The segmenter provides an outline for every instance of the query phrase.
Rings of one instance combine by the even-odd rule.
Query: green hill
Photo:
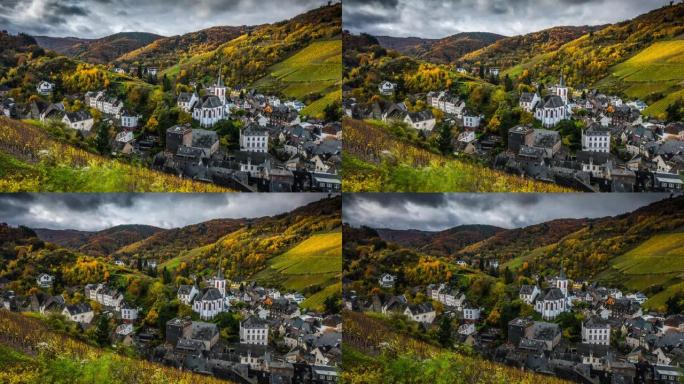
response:
[[[561,46],[556,50],[536,55],[505,72],[514,75],[520,74],[526,69],[537,79],[546,83],[557,80],[558,74],[562,72],[568,84],[574,87],[581,85],[591,86],[596,85],[602,89],[624,90],[626,94],[640,97],[651,95],[646,101],[650,103],[657,103],[668,93],[681,90],[680,85],[672,89],[664,84],[629,84],[636,82],[670,82],[673,86],[680,75],[676,73],[678,52],[673,56],[675,63],[666,57],[672,49],[679,51],[679,43],[667,43],[684,32],[684,25],[681,21],[684,17],[684,2],[659,8],[630,20],[610,25],[597,31],[586,34]],[[664,101],[645,113],[662,113]],[[624,78],[625,84],[615,83]],[[662,54],[658,53],[661,48],[667,51]],[[662,42],[667,44],[661,45],[654,45]]]
[[[340,103],[341,95],[339,89],[341,85],[342,58],[342,40],[324,40],[311,43],[285,60],[270,67],[266,76],[257,81],[254,85],[257,89],[271,93],[281,93],[287,97],[303,100],[315,98],[315,100],[302,111],[303,114],[320,117],[326,105],[336,102]]]
[[[671,40],[656,42],[625,61],[611,68],[611,75],[599,82],[601,87],[624,93],[631,98],[637,98],[648,101],[650,105],[644,112],[644,114],[663,118],[666,107],[677,99],[684,97],[684,39]]]
[[[315,234],[303,241],[284,253],[269,260],[266,268],[254,277],[257,281],[281,286],[289,290],[320,289],[308,298],[302,305],[311,308],[316,308],[321,306],[326,297],[341,293],[341,285],[340,280],[342,265],[342,232],[333,232],[331,233]]]

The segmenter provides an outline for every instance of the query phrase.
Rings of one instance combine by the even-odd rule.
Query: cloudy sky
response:
[[[224,25],[234,26],[270,23],[290,18],[311,9],[327,4],[327,0],[81,0],[0,0],[0,29],[6,29],[13,33],[23,32],[33,35],[45,35],[59,37],[72,36],[86,38],[97,38],[120,32],[149,32],[167,36],[176,35],[195,31],[213,26]]]
[[[208,194],[155,193],[133,194],[120,193],[86,194],[0,194],[0,221],[15,225],[23,225],[34,228],[99,230],[122,224],[143,224],[166,228],[179,227],[218,218],[250,218],[279,214],[321,199],[328,195],[311,193],[273,194]]]
[[[376,35],[385,35],[401,37],[414,36],[428,38],[441,38],[461,32],[490,32],[510,36],[533,32],[559,25],[600,25],[630,19],[641,14],[669,3],[665,0],[420,0],[343,0],[343,20],[344,28],[355,33],[364,32]]]
[[[631,211],[648,204],[669,197],[669,194],[642,193],[624,194],[533,194],[528,193],[512,194],[424,194],[345,194],[343,200],[343,220],[354,226],[364,225],[376,228],[415,229],[437,231],[465,224],[485,224],[508,228],[522,227],[560,218],[590,218],[612,216]]]

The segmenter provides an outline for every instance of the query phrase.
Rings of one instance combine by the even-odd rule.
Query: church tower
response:
[[[217,81],[213,88],[214,94],[216,96],[220,99],[223,104],[225,104],[226,100],[226,95],[227,87],[225,86],[221,76],[221,72],[219,68],[219,71]]]
[[[560,273],[556,281],[556,287],[561,290],[564,296],[567,297],[568,295],[568,280],[564,271],[563,262],[562,260],[561,262]]]
[[[218,269],[217,274],[214,278],[214,288],[218,289],[223,297],[227,296],[226,295],[226,281],[224,276],[222,272],[222,256],[219,261]]]
[[[556,87],[556,95],[560,97],[566,105],[568,102],[568,89],[565,85],[563,74],[561,71],[559,82]]]

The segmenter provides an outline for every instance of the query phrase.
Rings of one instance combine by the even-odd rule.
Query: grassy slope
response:
[[[662,117],[666,107],[678,98],[684,97],[684,39],[673,40],[656,42],[625,61],[611,68],[611,75],[599,83],[605,87],[615,87],[631,98],[637,98],[644,99],[653,94],[663,93],[666,97],[649,106],[643,114]]]
[[[25,123],[0,117],[0,178],[0,189],[7,192],[30,191],[55,192],[148,192],[157,191],[172,192],[176,191],[195,192],[226,192],[230,190],[210,184],[181,179],[175,176],[154,171],[141,166],[135,166],[102,157],[57,141],[49,137],[41,128]]]
[[[523,371],[519,369],[488,361],[478,357],[447,350],[435,345],[425,342],[392,328],[382,315],[378,314],[367,315],[362,313],[345,311],[343,315],[344,322],[342,379],[347,383],[382,383],[397,380],[406,383],[479,383],[483,384],[506,383],[568,383],[557,378]],[[381,344],[387,345],[389,354],[379,356],[377,347]],[[406,375],[398,379],[389,375]]]
[[[373,192],[390,191],[413,192],[434,192],[438,191],[459,192],[568,192],[571,190],[555,185],[527,179],[497,171],[478,164],[447,158],[398,139],[385,130],[379,125],[355,120],[345,119],[344,132],[345,157],[343,167],[344,182],[343,187],[345,192]],[[388,153],[396,159],[396,163],[390,164],[379,160]]]
[[[279,285],[289,290],[300,290],[312,286],[318,286],[324,288],[311,296],[302,304],[304,307],[315,308],[319,307],[327,297],[341,291],[341,284],[338,280],[342,269],[342,232],[333,232],[314,235],[303,241],[284,253],[268,260],[268,268],[258,273],[254,278],[258,281]]]
[[[341,65],[342,45],[341,40],[324,40],[312,43],[285,60],[272,66],[268,70],[269,74],[256,82],[254,86],[261,90],[282,92],[285,96],[293,98],[303,98],[308,95],[318,93],[324,96],[305,108],[302,113],[308,115],[320,117],[326,105],[341,99],[341,91],[340,91],[342,64]]]
[[[40,320],[7,311],[3,309],[0,314],[0,383],[90,383],[95,382],[116,384],[121,383],[176,383],[181,384],[198,383],[227,383],[212,377],[199,375],[139,359],[130,358],[107,351],[49,330]],[[37,346],[42,343],[45,353],[39,354]]]

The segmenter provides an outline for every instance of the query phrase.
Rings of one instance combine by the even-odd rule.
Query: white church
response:
[[[202,292],[198,291],[199,297],[192,304],[193,311],[198,313],[201,319],[206,320],[211,319],[220,313],[227,311],[229,307],[229,302],[227,298],[227,282],[221,270],[221,262],[219,262],[219,266],[217,274],[209,280],[210,286]],[[189,301],[186,296],[180,297],[187,291],[181,287],[178,292],[179,298],[182,302],[192,301],[191,297]]]
[[[568,88],[565,84],[562,72],[558,83],[552,88],[553,92],[541,99],[537,93],[533,94],[525,93],[522,94],[519,103],[520,107],[528,111],[534,111],[534,117],[541,122],[544,127],[552,127],[556,125],[561,121],[570,118],[570,113],[568,94]]]
[[[219,71],[216,83],[207,88],[207,94],[200,99],[196,94],[182,93],[178,96],[177,104],[180,109],[188,112],[192,111],[192,118],[198,121],[202,127],[211,127],[221,120],[227,119],[230,115],[230,104],[227,97],[229,88],[225,86]]]
[[[535,311],[541,314],[542,318],[546,320],[552,320],[562,313],[570,311],[571,303],[568,289],[569,285],[569,281],[564,271],[562,263],[561,264],[560,274],[556,277],[553,286],[542,292],[537,286],[522,286],[520,293],[520,299],[530,304],[534,304]]]

